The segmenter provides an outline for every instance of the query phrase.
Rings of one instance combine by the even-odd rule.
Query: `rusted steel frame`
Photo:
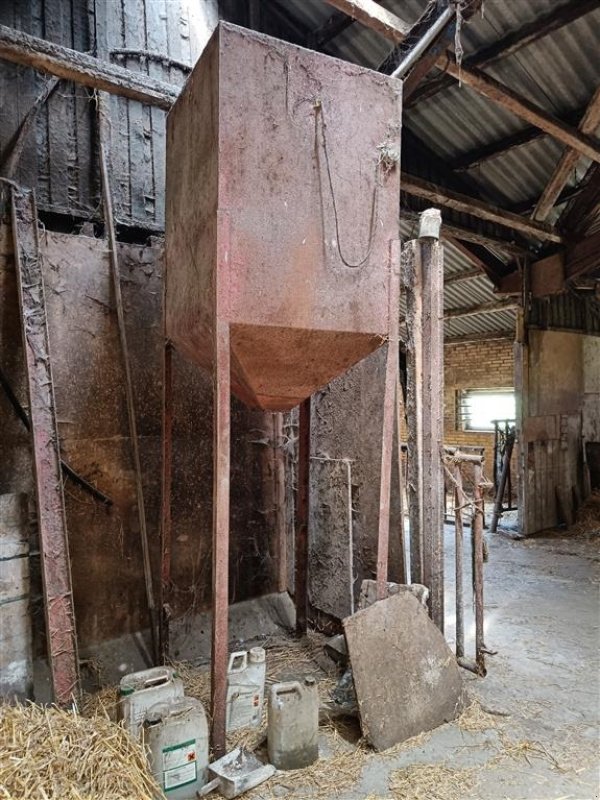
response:
[[[80,691],[77,643],[68,539],[59,448],[59,440],[47,323],[44,287],[38,235],[36,207],[33,192],[27,190],[11,189],[12,223],[15,254],[15,261],[29,398],[33,461],[37,506],[48,654],[54,700],[60,705],[67,705],[79,696]]]
[[[214,352],[213,463],[213,530],[212,553],[212,638],[211,683],[212,746],[215,759],[221,757],[226,752],[226,715],[228,648],[228,611],[230,492],[231,404],[230,379],[230,331],[228,322],[216,315],[214,338]]]
[[[146,595],[148,608],[152,653],[153,658],[157,663],[159,658],[157,631],[157,617],[151,568],[142,479],[142,472],[135,405],[136,405],[130,362],[122,297],[117,244],[107,158],[105,147],[106,135],[106,123],[102,118],[103,100],[99,98],[99,131],[100,135],[99,150],[104,218],[109,248],[109,255],[118,326],[121,354],[125,378],[126,403],[135,479],[136,495]]]
[[[475,464],[473,468],[474,472],[474,507],[472,523],[473,571],[473,589],[475,604],[475,638],[476,662],[480,676],[486,675],[485,661],[484,628],[484,614],[483,553],[483,530],[484,518],[482,486],[484,485],[483,470],[481,464]]]
[[[301,403],[299,409],[299,437],[296,518],[295,565],[295,594],[296,616],[296,630],[299,635],[306,633],[307,629],[308,601],[308,563],[309,547],[308,536],[310,489],[310,451],[311,429],[311,399],[308,398]]]
[[[279,592],[287,592],[288,584],[287,559],[287,530],[285,508],[285,463],[283,447],[283,412],[272,412],[274,440],[273,444],[274,452],[274,485],[275,519],[277,542],[277,588]]]
[[[172,344],[165,338],[163,349],[162,415],[162,462],[160,539],[161,561],[160,576],[161,574],[159,604],[160,608],[159,625],[159,649],[162,663],[166,663],[170,654],[170,641],[169,630],[171,610],[170,605],[171,575],[172,526],[171,511],[172,463],[173,392],[172,387]]]
[[[383,412],[379,514],[377,555],[376,584],[377,599],[385,599],[388,577],[391,481],[394,435],[396,391],[398,380],[399,358],[399,242],[390,242],[389,307],[389,336],[387,346],[387,352]]]
[[[452,468],[452,474],[454,481],[453,494],[454,498],[455,550],[455,603],[456,625],[456,643],[455,650],[457,659],[464,657],[464,599],[463,576],[464,565],[463,552],[463,527],[462,514],[464,493],[463,489],[461,469],[459,463],[455,463]]]

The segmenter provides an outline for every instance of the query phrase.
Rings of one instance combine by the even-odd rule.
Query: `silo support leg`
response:
[[[211,706],[212,724],[212,744],[215,759],[221,757],[226,752],[226,712],[228,645],[229,518],[230,472],[230,347],[229,324],[217,317],[214,344],[214,396],[213,419],[214,428],[213,463],[213,530],[212,553],[212,620]]]

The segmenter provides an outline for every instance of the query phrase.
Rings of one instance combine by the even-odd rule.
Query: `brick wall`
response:
[[[456,444],[482,446],[486,447],[486,458],[489,464],[492,458],[494,438],[493,434],[460,430],[456,416],[456,392],[463,389],[481,389],[514,387],[514,361],[512,340],[494,341],[463,344],[447,345],[444,353],[445,365],[444,427],[446,444]]]
[[[514,386],[514,367],[513,342],[508,340],[447,345],[444,352],[445,368],[444,421],[445,445],[485,446],[486,474],[492,480],[492,470],[494,435],[475,431],[461,430],[456,416],[456,393],[462,389],[476,389],[505,388]],[[513,484],[516,477],[516,459],[513,457]]]

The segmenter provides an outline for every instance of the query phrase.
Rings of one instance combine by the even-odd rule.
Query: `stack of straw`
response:
[[[0,800],[16,800],[21,797],[30,800],[152,800],[158,800],[165,797],[148,770],[146,759],[141,745],[133,740],[123,728],[99,713],[87,719],[75,712],[31,705],[0,706]]]

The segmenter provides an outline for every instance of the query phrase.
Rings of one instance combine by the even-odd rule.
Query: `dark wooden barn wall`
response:
[[[520,526],[527,535],[556,526],[573,515],[577,500],[582,494],[582,448],[581,431],[584,394],[583,343],[585,337],[575,333],[529,330],[528,345],[517,346],[517,386],[522,389],[519,443],[523,479],[519,484],[520,493],[519,504]]]
[[[71,465],[113,499],[115,506],[108,511],[68,480],[65,486],[69,535],[79,639],[84,645],[143,628],[147,623],[142,565],[122,367],[105,242],[92,238],[47,232],[42,238],[52,360],[62,452]],[[173,578],[175,586],[174,614],[206,609],[210,601],[212,514],[212,389],[210,380],[195,367],[174,354]],[[160,488],[162,248],[121,245],[122,283],[135,388],[148,525],[155,575],[157,571]],[[265,421],[262,412],[250,411],[234,400],[232,456],[231,600],[240,600],[272,591],[275,568],[272,534],[274,516],[263,494],[265,462]],[[11,240],[6,228],[0,228],[0,361],[23,405],[27,404]],[[0,428],[2,432],[2,457],[0,461],[0,494],[31,491],[31,466],[28,435],[0,392]]]
[[[76,216],[90,216],[97,205],[97,183],[94,177],[92,106],[87,89],[63,81],[38,115],[34,132],[30,133],[15,179],[19,183],[36,189],[39,205],[59,213],[70,213]],[[29,0],[21,2],[0,2],[0,23],[4,24],[77,50],[90,51],[87,0]],[[27,112],[41,93],[49,78],[28,68],[2,61],[0,65],[0,154],[4,151]]]
[[[177,85],[184,83],[190,65],[196,61],[218,19],[217,0],[25,0],[21,2],[0,2],[0,23],[77,50],[91,52],[99,57]],[[96,130],[96,107],[90,92],[85,88],[62,81],[44,109],[38,115],[35,130],[30,136],[15,179],[23,185],[36,188],[39,209],[86,218],[100,218]],[[110,118],[112,174],[115,214],[120,222],[151,230],[163,230],[164,220],[165,112],[145,106],[137,102],[111,96],[108,105]],[[48,79],[28,68],[0,61],[0,154],[4,150]]]

